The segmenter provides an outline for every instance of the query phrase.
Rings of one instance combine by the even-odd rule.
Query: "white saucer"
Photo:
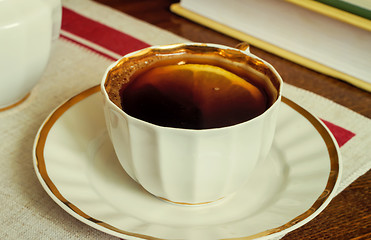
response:
[[[305,110],[285,97],[281,106],[273,148],[267,160],[259,165],[249,184],[233,195],[213,203],[200,206],[184,206],[168,203],[149,194],[130,178],[120,166],[106,132],[99,85],[79,94],[57,108],[45,121],[41,127],[36,138],[34,148],[34,164],[36,173],[43,187],[53,200],[74,217],[94,228],[115,236],[127,239],[250,239],[260,238],[266,239],[287,233],[305,224],[321,212],[330,201],[339,182],[341,170],[340,157],[337,145],[332,136],[320,121]]]

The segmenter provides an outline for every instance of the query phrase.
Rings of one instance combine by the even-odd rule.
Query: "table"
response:
[[[287,235],[282,239],[364,239],[371,238],[371,203],[370,199],[371,187],[371,170],[354,182],[347,188],[332,200],[329,206],[317,217],[309,223]],[[289,61],[258,48],[251,46],[251,52],[271,63],[278,70],[285,82],[310,91],[327,98],[352,110],[371,119],[371,94],[339,80],[316,72]],[[238,45],[239,41],[199,25],[176,15],[170,12],[169,7],[171,4],[179,1],[169,0],[143,0],[139,1],[133,0],[95,0],[95,1],[111,7],[142,20],[195,42],[205,42],[223,44],[229,46],[233,46]]]

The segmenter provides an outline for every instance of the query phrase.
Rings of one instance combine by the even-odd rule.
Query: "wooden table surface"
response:
[[[358,179],[332,200],[328,207],[318,216],[307,224],[285,236],[284,240],[304,239],[371,239],[371,199],[370,195],[371,191],[371,170]],[[295,86],[314,92],[367,117],[371,119],[371,94],[339,80],[316,72],[301,66],[253,46],[251,46],[251,52],[271,63],[281,75],[284,81]],[[216,43],[231,46],[237,45],[240,41],[209,29],[178,16],[169,11],[169,7],[172,3],[179,2],[177,0],[96,0],[95,1],[111,7],[142,20],[195,42],[201,42]]]

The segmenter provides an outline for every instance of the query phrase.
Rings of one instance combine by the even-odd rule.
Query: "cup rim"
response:
[[[109,65],[106,70],[101,81],[100,88],[102,94],[108,104],[121,114],[125,116],[129,120],[138,124],[142,124],[153,127],[157,129],[166,129],[174,131],[193,132],[205,132],[220,131],[226,129],[240,127],[249,123],[257,121],[262,118],[270,112],[281,102],[283,81],[280,75],[274,67],[269,63],[257,56],[253,54],[248,50],[246,51],[231,47],[218,44],[210,43],[187,42],[183,43],[172,44],[162,45],[155,45],[144,48],[128,53],[121,57],[116,61]],[[221,127],[202,129],[191,129],[172,127],[162,126],[139,119],[128,114],[111,101],[105,88],[105,84],[107,76],[110,70],[114,67],[124,58],[129,57],[147,49],[167,48],[181,46],[190,46],[204,46],[220,48],[236,50],[244,54],[261,61],[268,67],[277,78],[279,83],[277,99],[261,114],[253,118],[243,122],[227,126]]]

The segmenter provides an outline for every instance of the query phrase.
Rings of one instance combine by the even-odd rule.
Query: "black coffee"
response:
[[[120,91],[121,103],[122,109],[128,114],[139,119],[161,126],[192,129],[205,129],[229,126],[243,122],[253,118],[263,113],[269,107],[266,93],[238,76],[221,68],[209,65],[195,64],[185,64],[183,65],[171,65],[156,67],[144,72],[132,79],[131,83]]]
[[[150,52],[130,60],[124,59],[114,68],[110,72],[107,77],[105,86],[110,99],[125,112],[133,117],[161,126],[190,129],[206,129],[230,126],[247,121],[261,114],[274,103],[277,97],[277,91],[278,81],[266,81],[274,76],[262,62],[242,55],[236,51],[213,49],[201,53],[191,48],[184,53],[184,49],[180,49],[178,54],[174,54],[175,49],[168,55],[161,53],[167,49],[154,52]],[[228,58],[219,56],[222,50],[224,55],[228,54]],[[230,61],[231,57],[236,60]]]

